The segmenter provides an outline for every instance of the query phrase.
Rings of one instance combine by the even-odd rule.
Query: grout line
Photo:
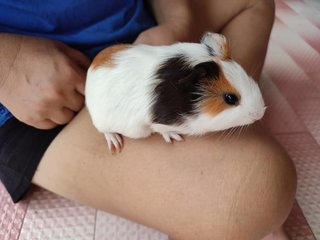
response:
[[[317,239],[313,230],[311,227],[311,225],[310,225],[308,220],[304,212],[303,213],[303,209],[301,207],[299,202],[297,198],[295,197],[297,204],[297,208],[298,206],[299,210],[303,216],[306,222],[307,227],[309,228],[314,239],[317,240]]]
[[[21,239],[20,238],[21,233],[23,228],[24,223],[27,212],[30,205],[31,198],[29,196],[26,200],[26,203],[25,204],[27,205],[25,209],[23,218],[22,219],[21,224],[17,238],[17,240]]]
[[[96,234],[97,224],[97,217],[98,211],[96,208],[95,213],[94,228],[93,236],[93,240],[97,239],[96,238]]]

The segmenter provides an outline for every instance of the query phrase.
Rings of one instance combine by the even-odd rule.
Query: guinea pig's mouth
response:
[[[264,115],[265,111],[267,107],[265,107],[267,106],[263,107],[263,110],[258,112],[250,112],[248,113],[249,117],[253,122],[261,119]]]

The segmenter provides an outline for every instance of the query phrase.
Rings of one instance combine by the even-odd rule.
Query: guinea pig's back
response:
[[[153,76],[154,68],[159,62],[153,55],[148,52],[153,50],[134,47],[130,45],[118,45],[105,50],[99,54],[93,62],[88,71],[85,90],[86,100],[86,104],[92,119],[93,123],[98,130],[102,132],[117,132],[133,138],[137,138],[147,134],[152,118],[150,109],[152,105],[154,88],[156,84],[156,80]]]

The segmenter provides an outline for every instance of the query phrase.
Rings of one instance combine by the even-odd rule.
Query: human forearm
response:
[[[227,36],[231,44],[233,56],[234,59],[240,63],[255,80],[259,80],[266,55],[269,39],[274,17],[274,8],[273,1],[256,1],[258,2],[240,14],[226,25],[222,31],[223,34]]]
[[[191,34],[196,28],[193,20],[194,14],[192,10],[191,5],[189,0],[177,0],[173,1],[169,0],[150,0],[150,4],[158,24],[162,24],[167,25],[175,30],[180,36],[184,40],[193,40],[195,33]]]
[[[10,72],[12,69],[14,65],[14,63],[19,53],[22,41],[22,37],[18,35],[9,34],[5,33],[0,33],[0,65],[0,102],[2,102],[5,95],[3,92],[4,88],[5,88],[5,84]]]
[[[205,28],[215,32],[220,32],[226,36],[231,48],[232,57],[244,67],[248,74],[253,76],[254,79],[258,80],[261,73],[267,49],[270,34],[274,18],[274,0],[248,0],[244,1],[232,0],[201,0],[203,1],[192,0],[193,8],[197,15],[196,19],[202,21],[206,24]]]
[[[189,0],[177,0],[173,1],[169,0],[149,0],[150,4],[152,10],[158,25],[154,27],[143,32],[137,39],[136,43],[145,43],[153,45],[166,44],[171,44],[178,41],[181,42],[199,42],[201,36],[204,30],[198,23],[194,21],[195,15]]]

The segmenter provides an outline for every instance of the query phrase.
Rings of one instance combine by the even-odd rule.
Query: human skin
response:
[[[90,63],[87,57],[81,52],[71,48],[64,44],[52,40],[12,34],[0,33],[0,40],[1,44],[0,49],[1,56],[0,61],[0,102],[5,105],[16,118],[21,121],[36,128],[45,129],[53,128],[58,125],[68,123],[83,106],[84,100],[83,96],[86,71]]]
[[[233,239],[258,240],[279,228],[288,215],[293,202],[296,185],[296,177],[293,163],[282,148],[259,123],[248,128],[240,134],[218,133],[196,138],[187,137],[185,142],[168,145],[157,135],[146,139],[134,140],[125,138],[125,146],[123,152],[117,155],[109,155],[103,135],[97,132],[92,125],[87,110],[83,109],[52,142],[42,159],[33,180],[34,183],[58,194],[84,204],[128,218],[159,230],[178,240]],[[153,44],[169,44],[173,42],[199,39],[201,32],[199,28],[224,33],[231,43],[232,55],[255,79],[259,77],[265,56],[269,35],[273,20],[273,5],[271,1],[254,1],[218,0],[216,1],[193,1],[191,6],[194,12],[190,13],[187,8],[179,13],[182,19],[192,19],[197,16],[208,16],[197,26],[187,20],[181,23],[182,29],[176,29],[180,24],[170,24],[175,14],[168,14],[173,9],[178,9],[159,1],[153,1],[152,5],[160,25],[147,31],[138,36],[137,42]],[[190,36],[184,29],[194,29]]]

